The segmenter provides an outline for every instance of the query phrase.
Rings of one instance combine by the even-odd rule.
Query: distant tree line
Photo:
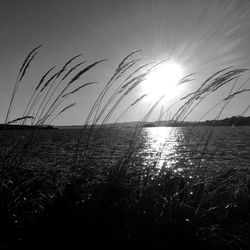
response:
[[[0,124],[0,130],[23,130],[40,129],[56,129],[56,128],[50,125],[36,126],[25,125],[9,124]]]
[[[220,120],[208,120],[201,123],[202,124],[210,126],[249,126],[250,124],[250,117],[236,116],[232,116],[234,117],[227,118]]]
[[[180,121],[171,120],[169,121],[163,121],[149,122],[144,124],[143,126],[146,127],[168,126],[174,127],[178,126],[250,126],[250,117],[236,116],[234,116],[232,117],[219,120],[209,120],[200,122]]]

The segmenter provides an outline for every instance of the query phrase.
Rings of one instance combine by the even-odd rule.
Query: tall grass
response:
[[[151,72],[164,63],[144,62],[142,58],[133,58],[141,51],[134,51],[123,59],[105,85],[95,101],[75,141],[75,154],[70,160],[66,155],[65,162],[59,161],[52,166],[48,165],[34,155],[32,150],[38,146],[39,127],[52,121],[75,106],[75,103],[65,104],[70,97],[97,82],[85,82],[78,86],[74,85],[90,70],[96,70],[97,66],[106,60],[99,60],[83,67],[88,61],[75,62],[81,55],[74,56],[58,69],[53,67],[44,73],[38,82],[21,116],[16,118],[10,118],[18,88],[40,46],[32,50],[27,56],[19,71],[10,101],[5,121],[6,126],[13,123],[30,124],[37,128],[31,131],[26,131],[24,137],[13,137],[0,153],[0,169],[0,244],[3,249],[18,248],[44,248],[48,246],[58,248],[84,248],[89,243],[92,249],[96,247],[108,247],[112,249],[181,249],[185,248],[196,249],[248,249],[250,232],[250,174],[248,169],[233,168],[223,169],[211,175],[207,174],[201,163],[202,158],[186,176],[165,166],[158,168],[159,156],[145,166],[145,159],[136,156],[142,144],[140,140],[141,124],[148,120],[165,96],[163,94],[141,118],[129,139],[128,147],[116,162],[99,167],[93,159],[94,149],[98,139],[97,127],[100,132],[107,132],[106,126],[125,98],[132,93],[138,85],[142,84]],[[248,91],[245,87],[246,82],[236,87],[241,76],[248,69],[234,69],[230,67],[218,71],[202,83],[196,91],[182,98],[178,110],[169,118],[173,121],[184,121],[193,110],[209,95],[233,82],[232,86],[226,97],[205,113],[204,117],[216,107],[223,105],[216,118],[220,117],[225,108],[234,97]],[[146,95],[142,95],[122,110],[117,120],[139,103]],[[205,152],[212,134],[211,129],[203,138]],[[180,80],[179,84],[184,84],[191,80],[189,75]],[[5,131],[1,140],[6,141],[10,135]],[[167,109],[168,113],[173,106]],[[111,153],[115,153],[116,147]]]

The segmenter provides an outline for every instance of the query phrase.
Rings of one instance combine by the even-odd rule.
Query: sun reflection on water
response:
[[[229,166],[241,166],[245,167],[247,161],[249,164],[249,155],[245,149],[249,144],[249,139],[246,143],[246,138],[250,138],[248,133],[241,133],[242,129],[240,127],[237,131],[230,128],[217,127],[213,128],[207,127],[149,127],[147,128],[143,128],[141,136],[142,141],[140,149],[137,155],[143,168],[148,169],[152,175],[162,174],[166,171],[170,170],[177,174],[191,179],[197,177],[215,174],[221,169],[223,169]],[[213,133],[209,133],[212,129]]]
[[[173,166],[173,165],[177,163],[177,149],[179,145],[179,141],[178,138],[182,136],[182,130],[178,128],[168,127],[154,127],[150,128],[145,128],[145,130],[147,134],[147,149],[148,155],[147,160],[152,160],[156,161],[156,167],[159,168],[165,167],[169,168]],[[181,169],[178,170],[181,171]]]

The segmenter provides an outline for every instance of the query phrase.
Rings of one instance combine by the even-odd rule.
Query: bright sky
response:
[[[43,45],[21,84],[16,99],[11,118],[16,118],[21,116],[32,92],[45,71],[55,65],[59,67],[75,54],[83,53],[82,60],[86,60],[90,63],[98,60],[107,58],[109,60],[99,65],[75,84],[76,87],[87,81],[98,81],[98,84],[86,87],[67,103],[78,102],[74,108],[54,121],[56,125],[77,124],[82,124],[100,91],[111,76],[118,63],[129,53],[137,49],[144,49],[137,56],[146,57],[145,61],[158,61],[166,59],[173,61],[181,66],[184,74],[196,73],[195,77],[196,81],[187,83],[182,94],[194,91],[204,79],[211,74],[227,66],[244,67],[250,68],[250,0],[126,0],[0,0],[0,75],[0,123],[4,121],[11,94],[18,71],[23,60],[29,51],[39,44]],[[218,101],[226,97],[232,85],[228,86],[206,100],[187,118],[191,120],[197,120],[211,107]],[[249,104],[249,92],[235,99],[223,112],[223,117],[240,114]],[[139,119],[149,108],[154,103],[142,100],[122,117],[120,121],[134,121]],[[145,88],[138,86],[121,104],[114,116],[114,120],[134,101],[144,93]],[[160,105],[152,119],[158,117],[162,104],[166,110],[175,100],[170,98]],[[209,114],[205,119],[213,118],[219,109]],[[241,82],[248,76],[242,78]]]

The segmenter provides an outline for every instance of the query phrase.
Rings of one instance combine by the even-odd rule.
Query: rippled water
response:
[[[169,167],[176,167],[177,170],[179,165],[180,167],[196,165],[197,166],[218,168],[225,167],[250,167],[250,127],[196,127],[192,128],[188,127],[155,127],[153,128],[144,128],[143,135],[145,139],[146,148],[144,149],[147,153],[146,159],[151,160],[158,158],[157,164],[158,168],[164,166]]]
[[[144,166],[154,165],[158,168],[164,166],[180,172],[187,168],[209,168],[215,170],[226,167],[250,167],[250,127],[197,127],[193,128],[189,127],[155,127],[151,128],[143,128],[141,132],[133,137],[133,129],[118,128],[96,129],[93,134],[87,148],[88,154],[84,155],[91,158],[91,164],[104,166],[112,164],[124,155],[131,146],[132,138],[136,146],[132,148],[132,157],[137,159]],[[51,131],[38,131],[34,138],[34,145],[31,149],[31,155],[36,163],[49,165],[60,164],[70,164],[75,152],[77,140],[78,130],[53,130]],[[0,145],[1,153],[6,148],[11,138],[16,138],[18,143],[30,134],[28,132],[20,131],[8,131],[7,136],[0,141]]]

